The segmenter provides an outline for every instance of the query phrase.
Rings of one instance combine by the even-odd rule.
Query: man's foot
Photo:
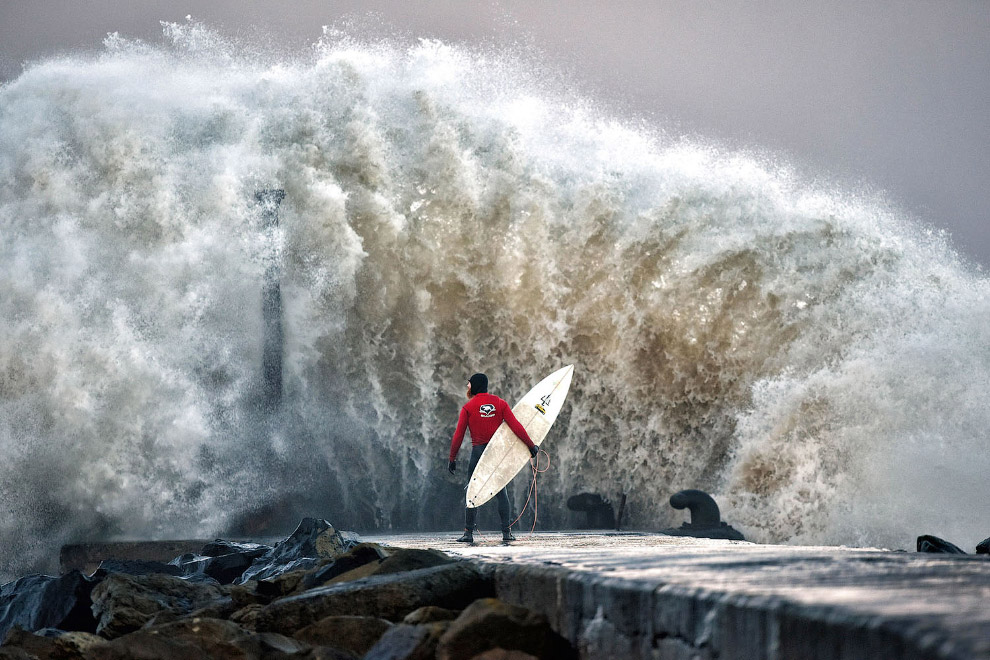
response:
[[[456,542],[467,543],[472,543],[474,542],[473,538],[473,534],[471,530],[465,530],[464,534],[460,538],[456,539]]]
[[[503,542],[508,542],[516,540],[514,536],[512,535],[510,530],[507,529],[502,531],[502,538]]]

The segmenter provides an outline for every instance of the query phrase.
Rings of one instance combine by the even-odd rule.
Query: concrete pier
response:
[[[499,535],[477,536],[478,544],[466,547],[453,541],[457,533],[363,536],[367,540],[398,547],[435,548],[479,562],[494,571],[499,598],[544,613],[556,630],[577,646],[583,658],[703,660],[878,659],[957,659],[990,658],[990,560],[985,556],[954,556],[835,547],[772,546],[742,542],[603,531],[574,533],[517,533],[518,541],[502,546]]]

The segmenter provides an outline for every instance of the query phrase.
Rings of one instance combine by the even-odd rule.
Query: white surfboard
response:
[[[467,507],[477,507],[486,502],[506,486],[529,461],[531,457],[527,447],[503,421],[487,446],[473,473],[467,489],[466,502]],[[538,446],[542,443],[560,411],[567,395],[573,372],[573,365],[569,365],[546,377],[526,394],[512,409],[514,415],[526,430],[533,442]]]

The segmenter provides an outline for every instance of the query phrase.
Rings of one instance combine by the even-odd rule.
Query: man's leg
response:
[[[516,539],[511,534],[510,528],[511,522],[511,507],[506,488],[503,488],[496,496],[498,509],[498,513],[500,518],[503,537],[503,541],[511,541]]]
[[[477,512],[477,508],[471,507],[465,507],[465,531],[463,536],[456,541],[469,543],[473,542],[473,533],[475,526]],[[475,469],[485,449],[484,445],[472,446],[472,452],[469,466],[468,479],[469,483]]]

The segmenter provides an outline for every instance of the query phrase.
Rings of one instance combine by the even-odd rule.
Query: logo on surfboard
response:
[[[550,405],[551,396],[552,395],[548,394],[540,398],[540,404],[537,404],[535,407],[541,414],[546,415],[546,407]]]
[[[484,404],[479,407],[479,411],[482,417],[486,418],[490,418],[495,416],[495,412],[496,408],[493,404]]]

